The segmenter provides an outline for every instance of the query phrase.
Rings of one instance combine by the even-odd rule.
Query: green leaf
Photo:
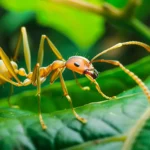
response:
[[[23,149],[21,148],[30,149],[61,149],[68,148],[69,150],[74,149],[105,149],[107,150],[113,148],[119,150],[123,147],[125,142],[131,136],[128,136],[137,124],[143,117],[143,116],[149,107],[148,102],[146,96],[142,92],[138,87],[138,93],[134,93],[134,89],[132,89],[132,94],[128,95],[125,91],[122,96],[118,96],[118,99],[114,100],[110,100],[103,102],[97,102],[86,105],[75,109],[80,115],[88,120],[87,124],[83,124],[77,120],[75,118],[70,110],[66,110],[55,112],[50,114],[43,114],[45,122],[49,128],[45,131],[42,130],[37,116],[36,114],[24,111],[17,109],[3,109],[5,108],[0,109],[0,135],[1,139],[0,146],[4,149]],[[150,88],[150,77],[146,83]],[[129,146],[134,146],[131,142]],[[143,138],[138,140],[144,140]]]
[[[146,20],[149,16],[150,13],[149,8],[149,0],[143,0],[138,2],[139,4],[136,10],[135,16],[141,19]],[[107,2],[111,4],[116,7],[120,8],[124,8],[128,2],[128,0],[121,1],[119,0],[114,0],[116,1],[112,0],[107,0],[104,2]]]
[[[148,19],[148,18],[150,14],[148,4],[149,6],[149,0],[143,0],[145,1],[141,1],[141,3],[136,12],[136,16],[141,19],[144,20]]]
[[[118,0],[113,1],[115,0],[108,0],[104,1],[107,2],[111,4],[116,7],[121,8],[125,7],[125,5],[126,5],[128,1],[126,0],[122,1]]]
[[[58,3],[46,0],[28,0],[24,1],[16,0],[1,0],[1,5],[9,10],[18,11],[18,12],[23,11],[32,11],[36,14],[38,22],[43,25],[51,27],[56,30],[60,32],[69,38],[77,44],[80,48],[85,49],[89,48],[90,47],[95,43],[97,39],[103,35],[104,31],[104,19],[94,14],[81,11],[77,9],[73,9],[73,8],[68,6],[62,5]],[[96,1],[99,5],[101,3],[97,1]]]

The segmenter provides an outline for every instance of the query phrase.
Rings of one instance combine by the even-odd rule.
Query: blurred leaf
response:
[[[127,4],[128,0],[122,0],[124,1],[118,0],[113,1],[115,0],[105,0],[105,2],[107,2],[111,4],[116,7],[121,8],[122,8]]]
[[[10,12],[0,18],[0,23],[1,21],[0,28],[1,26],[0,31],[0,33],[5,33],[5,34],[7,33],[8,34],[14,31],[27,22],[34,17],[34,13],[33,12],[29,12],[25,11],[27,12]]]
[[[28,112],[17,109],[0,109],[0,119],[1,117],[0,126],[0,138],[1,136],[0,144],[1,150],[6,149],[13,150],[26,149],[30,150],[39,149],[61,149],[68,148],[69,150],[74,149],[89,149],[110,150],[113,148],[117,150],[121,150],[126,138],[128,139],[130,134],[136,125],[137,121],[141,120],[142,116],[149,108],[148,102],[144,94],[140,92],[140,88],[138,88],[138,93],[134,93],[134,89],[132,90],[132,94],[128,95],[124,91],[123,95],[116,100],[106,101],[102,103],[98,102],[92,103],[76,109],[79,114],[89,121],[85,124],[80,123],[82,122],[77,121],[70,110],[66,110],[53,113],[51,115],[45,114],[43,116],[48,128],[46,131],[43,131],[39,123],[37,115],[33,113]],[[140,142],[149,139],[149,134],[146,134],[145,137],[138,139]],[[147,84],[150,88],[150,78],[147,82]],[[149,144],[146,144],[145,147],[149,149]],[[133,146],[134,143],[131,142],[129,146]],[[139,134],[138,130],[137,132],[138,136]]]
[[[84,11],[80,11],[76,9],[70,8],[66,6],[46,0],[28,0],[24,1],[16,0],[1,0],[1,5],[5,8],[12,11],[19,11],[17,12],[24,11],[32,11],[36,14],[38,22],[46,26],[47,26],[51,27],[67,36],[69,38],[77,44],[80,48],[84,49],[88,48],[94,44],[98,38],[102,36],[104,32],[104,20],[100,17],[94,14],[85,12]],[[101,3],[97,0],[93,0],[95,1],[100,4]]]
[[[136,14],[137,17],[144,20],[149,19],[150,11],[149,12],[149,7],[150,1],[148,0],[141,0],[141,4],[140,5],[137,9]]]

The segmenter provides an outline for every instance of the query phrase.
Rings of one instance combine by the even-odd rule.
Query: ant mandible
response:
[[[136,45],[140,46],[144,48],[149,52],[150,52],[150,46],[144,43],[136,41],[131,41],[120,43],[117,44],[105,50],[98,54],[89,61],[89,60],[84,57],[80,56],[73,56],[71,57],[66,61],[51,41],[46,35],[42,35],[41,37],[39,49],[38,54],[37,63],[35,66],[33,71],[31,71],[31,61],[30,50],[28,42],[27,34],[26,29],[25,27],[22,27],[15,51],[15,55],[14,56],[13,61],[10,61],[8,57],[5,53],[1,47],[0,50],[0,58],[1,56],[0,65],[0,84],[5,84],[3,83],[8,82],[13,85],[18,86],[27,86],[31,84],[37,86],[37,93],[39,105],[39,120],[43,130],[47,128],[43,120],[40,107],[40,102],[41,84],[45,81],[47,76],[51,73],[50,83],[52,83],[58,78],[60,78],[60,81],[65,98],[66,97],[70,104],[73,113],[77,119],[83,123],[86,123],[87,120],[79,116],[76,112],[73,106],[72,101],[70,97],[62,75],[63,72],[66,68],[71,70],[75,75],[75,72],[81,74],[85,75],[92,83],[94,83],[97,90],[103,97],[107,99],[111,99],[115,97],[109,97],[104,94],[101,90],[99,85],[96,80],[98,76],[98,74],[97,70],[93,67],[92,63],[98,62],[102,62],[111,64],[119,67],[137,83],[141,88],[147,97],[149,102],[150,100],[150,92],[146,85],[143,83],[141,79],[122,65],[119,61],[112,60],[96,59],[100,56],[108,52],[116,49],[123,46],[128,45]],[[54,61],[49,65],[45,67],[42,67],[44,48],[44,41],[46,40],[53,53],[57,56],[57,60]],[[21,42],[21,39],[23,42],[23,46],[26,65],[28,72],[27,74],[25,70],[26,69],[22,68],[18,69],[18,67],[15,61],[17,57]],[[76,76],[75,77],[76,81],[79,86],[84,90],[89,90],[89,87],[82,87],[78,82]],[[26,77],[26,78],[22,83],[17,76],[18,75]],[[15,78],[16,82],[10,79]]]

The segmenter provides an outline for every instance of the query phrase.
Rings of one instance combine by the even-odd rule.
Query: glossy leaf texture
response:
[[[112,147],[118,150],[122,149],[128,138],[128,135],[133,136],[135,139],[131,145],[127,145],[128,147],[132,147],[132,149],[137,146],[138,147],[139,142],[143,143],[143,142],[150,138],[148,133],[142,138],[144,133],[145,127],[150,133],[149,128],[147,120],[147,127],[144,125],[142,130],[137,129],[136,139],[132,134],[132,130],[136,127],[138,121],[142,121],[142,116],[149,108],[148,102],[145,96],[138,87],[138,88],[130,90],[131,95],[125,92],[115,100],[110,100],[103,102],[95,102],[75,109],[80,115],[88,120],[87,124],[83,124],[77,120],[75,118],[70,110],[65,110],[56,112],[49,114],[43,114],[45,122],[49,128],[45,131],[43,131],[39,123],[38,116],[34,113],[29,112],[16,109],[5,108],[0,109],[0,120],[1,118],[0,127],[0,135],[1,139],[0,144],[1,149],[23,149],[21,148],[30,149],[67,149],[65,148],[72,149],[112,149]],[[150,78],[146,82],[150,89]],[[145,142],[144,145],[145,147],[149,147],[149,144],[145,145]]]

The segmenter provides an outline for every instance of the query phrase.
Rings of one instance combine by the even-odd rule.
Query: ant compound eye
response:
[[[76,62],[73,64],[77,67],[79,67],[80,66],[78,62]]]

